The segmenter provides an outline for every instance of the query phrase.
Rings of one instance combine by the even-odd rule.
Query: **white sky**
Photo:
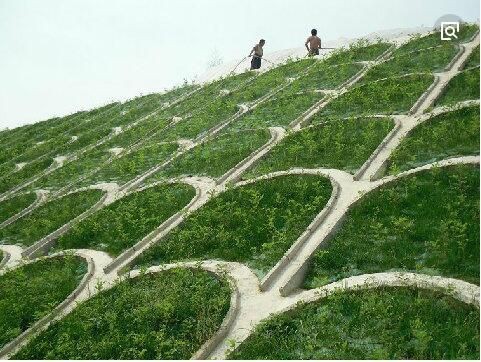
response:
[[[102,105],[113,100],[123,100],[137,95],[165,89],[181,82],[184,78],[191,79],[205,71],[210,60],[219,57],[225,61],[244,58],[260,36],[267,40],[265,52],[302,46],[312,27],[316,27],[322,39],[331,40],[341,37],[358,37],[374,31],[401,27],[432,26],[437,18],[445,14],[455,14],[467,21],[479,20],[479,0],[227,0],[0,0],[0,129],[11,127]]]

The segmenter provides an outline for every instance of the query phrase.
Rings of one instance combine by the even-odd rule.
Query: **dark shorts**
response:
[[[251,70],[254,69],[259,69],[261,66],[261,58],[254,56],[253,57],[251,61]]]
[[[309,51],[309,55],[313,56],[314,55],[319,55],[319,49],[312,49]]]

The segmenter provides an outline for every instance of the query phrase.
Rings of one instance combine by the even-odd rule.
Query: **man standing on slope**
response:
[[[249,57],[253,56],[251,63],[251,70],[255,69],[259,69],[261,66],[261,59],[263,55],[263,47],[265,43],[265,39],[261,39],[258,44],[255,45],[251,51],[249,55]]]
[[[317,35],[317,30],[312,28],[311,32],[311,36],[307,38],[307,39],[305,43],[306,48],[309,54],[309,56],[319,55],[319,50],[321,47],[321,40]]]

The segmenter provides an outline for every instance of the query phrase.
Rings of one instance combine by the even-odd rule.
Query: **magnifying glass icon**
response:
[[[447,26],[444,28],[444,32],[447,37],[454,38],[458,39],[458,36],[456,34],[456,28],[453,26]]]

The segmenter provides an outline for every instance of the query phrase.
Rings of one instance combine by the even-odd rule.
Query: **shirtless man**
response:
[[[317,35],[317,30],[312,28],[311,32],[311,36],[307,38],[306,42],[305,43],[306,48],[309,53],[310,56],[319,55],[319,50],[321,47],[321,40]]]
[[[263,55],[263,47],[265,43],[265,39],[261,39],[258,44],[255,45],[251,51],[249,55],[249,57],[253,56],[251,63],[251,70],[255,69],[259,69],[261,66],[261,59]]]

